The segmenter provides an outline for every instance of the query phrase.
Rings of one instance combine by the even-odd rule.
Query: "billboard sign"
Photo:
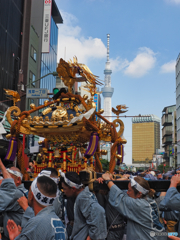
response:
[[[44,0],[44,7],[43,24],[42,41],[42,53],[49,53],[50,39],[50,32],[51,28],[50,30],[51,24],[51,14],[52,0]]]

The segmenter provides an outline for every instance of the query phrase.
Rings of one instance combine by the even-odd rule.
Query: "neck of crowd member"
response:
[[[76,189],[75,196],[76,197],[85,189],[83,188],[79,188],[81,189]]]
[[[33,207],[33,208],[35,216],[42,210],[47,206],[44,206],[40,205],[34,198]]]

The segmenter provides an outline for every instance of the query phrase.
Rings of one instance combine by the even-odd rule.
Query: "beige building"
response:
[[[147,163],[153,159],[153,155],[156,153],[156,149],[160,149],[160,120],[157,116],[153,115],[144,115],[146,116],[141,116],[132,118],[132,163]]]

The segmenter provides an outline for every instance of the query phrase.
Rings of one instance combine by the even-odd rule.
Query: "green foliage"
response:
[[[163,172],[163,164],[162,164],[158,166],[157,168],[162,174]],[[165,166],[164,167],[164,171],[167,172],[169,168],[169,166],[167,165]]]
[[[108,160],[104,159],[99,160],[101,161],[102,167],[104,171],[108,171],[109,169],[109,164]]]

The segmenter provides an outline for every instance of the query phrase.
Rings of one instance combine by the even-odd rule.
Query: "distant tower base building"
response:
[[[113,91],[115,89],[111,88],[109,89],[105,87],[106,88],[102,88],[103,94],[102,92],[104,99],[104,108],[103,106],[104,112],[104,116],[111,116],[112,114],[111,108],[112,110],[111,101],[111,97],[109,97],[110,93],[112,97]],[[112,122],[112,118],[111,117],[107,117],[107,119],[111,122]],[[109,91],[108,93],[108,90],[111,90],[111,92]]]
[[[104,88],[100,89],[102,90],[102,94],[104,98],[104,106],[103,104],[104,112],[104,116],[110,116],[112,115],[111,104],[111,100],[114,90],[115,89],[111,87],[111,76],[112,70],[110,69],[109,52],[109,42],[110,34],[107,34],[107,59],[106,66],[104,71],[105,77],[105,84]],[[107,118],[111,123],[112,119],[111,117],[110,117]]]
[[[146,116],[134,117],[132,119],[132,163],[148,163],[153,160],[153,156],[156,152],[156,149],[160,149],[160,120],[157,116],[153,115],[144,115]]]

